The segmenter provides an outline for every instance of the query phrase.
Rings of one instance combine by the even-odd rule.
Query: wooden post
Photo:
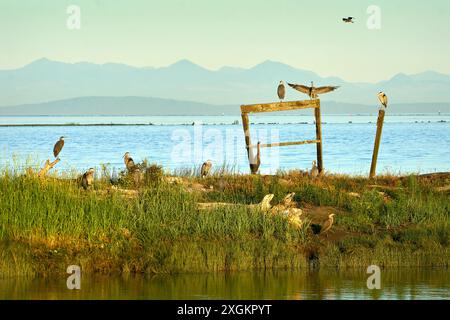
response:
[[[317,144],[316,142],[317,150],[317,163],[319,174],[322,173],[323,169],[322,145],[322,141],[321,122],[320,101],[321,100],[316,100],[317,104],[318,104],[316,108],[314,110],[315,117],[316,131],[316,136]]]
[[[249,114],[258,113],[272,112],[287,111],[312,108],[315,109],[316,129],[316,140],[309,140],[290,142],[277,142],[264,144],[260,144],[260,148],[267,147],[278,147],[294,145],[299,145],[315,143],[317,144],[317,160],[319,173],[323,172],[322,147],[321,123],[320,108],[320,99],[312,99],[314,100],[293,101],[246,105],[241,105],[241,114],[248,158],[249,158],[250,168],[252,174],[256,174],[258,172],[253,172],[256,166],[253,166],[255,160],[254,149],[258,145],[252,145],[251,140],[250,133]]]
[[[377,128],[374,147],[371,166],[370,170],[370,174],[369,178],[373,178],[374,177],[376,173],[376,169],[378,154],[380,143],[382,132],[383,124],[384,122],[385,110],[380,108],[377,123]]]
[[[250,169],[250,171],[252,167],[251,165],[254,158],[253,155],[253,150],[254,149],[250,148],[251,144],[250,131],[249,124],[249,120],[248,113],[242,113],[241,115],[242,119],[243,127],[245,138],[246,148],[249,161]]]

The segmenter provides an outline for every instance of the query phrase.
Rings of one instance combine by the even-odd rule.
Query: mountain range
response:
[[[67,99],[35,104],[29,104],[7,107],[0,107],[0,115],[145,115],[149,116],[166,115],[184,115],[188,116],[199,115],[240,115],[240,109],[238,105],[216,105],[186,101],[146,97],[78,97],[80,98]],[[322,101],[322,114],[363,114],[376,113],[378,109],[376,106],[335,102],[336,101]],[[389,110],[391,110],[395,113],[429,113],[448,112],[450,109],[450,104],[442,103],[423,104],[408,103],[406,104],[394,104],[389,106]],[[311,110],[297,110],[295,111],[283,112],[283,114],[311,114]]]
[[[450,76],[432,71],[411,75],[400,73],[388,80],[377,83],[356,83],[348,82],[338,77],[322,77],[311,71],[297,69],[279,62],[266,61],[251,68],[224,67],[218,70],[209,70],[186,60],[182,60],[169,66],[160,68],[146,67],[139,68],[121,64],[68,63],[53,61],[43,58],[15,70],[0,70],[0,114],[30,112],[36,113],[57,112],[63,114],[80,114],[85,111],[98,114],[128,114],[128,110],[134,114],[150,114],[164,112],[171,114],[189,114],[201,112],[227,113],[242,104],[269,102],[277,101],[276,88],[279,81],[301,83],[309,85],[312,80],[316,86],[327,85],[336,85],[341,87],[336,91],[322,96],[321,100],[333,104],[343,110],[358,110],[358,105],[375,106],[379,104],[376,95],[380,90],[386,92],[392,105],[397,105],[415,112],[431,112],[430,108],[450,113]],[[300,100],[308,97],[287,87],[286,100]]]

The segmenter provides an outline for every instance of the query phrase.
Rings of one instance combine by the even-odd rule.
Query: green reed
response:
[[[328,176],[315,180],[296,172],[287,172],[272,176],[250,176],[227,172],[225,167],[204,180],[187,170],[182,178],[189,183],[199,183],[214,187],[208,192],[188,192],[183,185],[164,183],[162,170],[154,165],[143,168],[147,177],[135,185],[126,174],[121,172],[119,186],[138,190],[135,196],[125,196],[109,184],[108,170],[104,168],[93,189],[84,191],[73,174],[64,179],[54,176],[42,180],[18,170],[4,170],[0,175],[0,237],[1,253],[0,274],[64,272],[64,266],[79,263],[87,270],[106,273],[140,272],[151,273],[196,272],[261,268],[289,268],[308,267],[311,257],[318,257],[320,265],[341,267],[363,265],[374,261],[384,265],[431,265],[448,266],[450,226],[448,193],[436,191],[443,181],[423,181],[415,177],[382,177],[373,182],[361,177]],[[344,235],[338,238],[313,235],[307,220],[301,229],[293,228],[285,218],[250,209],[245,205],[259,203],[267,193],[274,193],[273,205],[277,203],[289,192],[296,192],[295,199],[301,206],[330,206],[339,210],[333,230]],[[238,206],[220,208],[209,211],[198,211],[197,202],[232,202]]]

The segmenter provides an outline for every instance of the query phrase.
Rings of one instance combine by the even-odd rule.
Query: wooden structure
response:
[[[293,145],[316,144],[317,148],[317,162],[319,173],[323,172],[322,143],[321,122],[320,103],[320,99],[314,99],[312,100],[294,101],[263,104],[241,105],[241,113],[247,153],[250,164],[254,158],[253,149],[257,147],[257,145],[251,143],[249,116],[249,114],[256,113],[274,112],[295,110],[313,108],[314,110],[316,130],[316,137],[314,140],[310,140],[287,142],[279,142],[267,144],[260,144],[260,148],[267,147],[277,147]],[[254,175],[256,172],[252,172]]]
[[[384,108],[379,110],[379,113],[377,123],[377,128],[375,140],[373,153],[371,165],[369,178],[374,178],[376,174],[376,169],[378,154],[381,139],[383,124],[384,122],[385,112]]]

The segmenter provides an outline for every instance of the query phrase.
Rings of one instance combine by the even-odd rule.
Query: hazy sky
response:
[[[351,81],[377,81],[386,79],[399,72],[417,73],[428,69],[450,74],[450,0],[411,1],[389,0],[321,0],[222,0],[133,0],[0,0],[0,69],[17,68],[41,57],[68,62],[88,61],[98,63],[115,62],[138,66],[165,66],[182,59],[188,59],[209,69],[216,69],[225,65],[250,67],[269,59],[289,64],[295,67],[314,71],[323,76],[338,76]],[[74,4],[81,8],[81,30],[70,30],[66,27],[67,7]],[[365,26],[369,15],[365,12],[370,4],[381,7],[381,30],[370,30]],[[356,17],[356,24],[345,24],[340,20],[347,15]]]

